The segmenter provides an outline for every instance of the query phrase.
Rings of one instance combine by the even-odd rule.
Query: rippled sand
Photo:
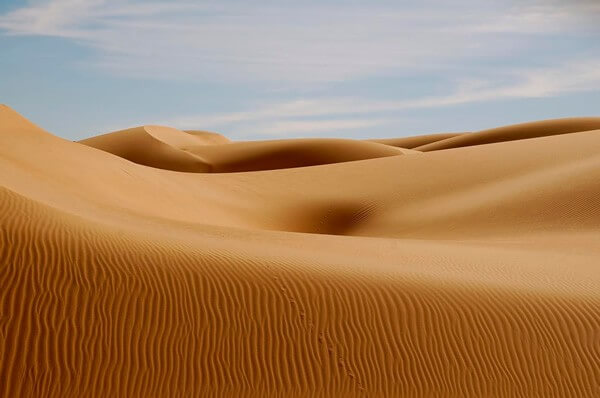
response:
[[[147,125],[74,142],[66,141],[39,128],[6,106],[0,108],[0,396],[12,397],[345,396],[501,397],[600,396],[600,118],[561,119],[516,125],[476,132],[375,140],[315,139],[233,142],[215,133]]]

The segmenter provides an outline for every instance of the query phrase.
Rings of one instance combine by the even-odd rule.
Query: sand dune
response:
[[[144,126],[81,140],[80,143],[114,154],[139,164],[177,171],[200,172],[233,172],[266,170],[318,165],[389,156],[415,152],[408,149],[396,148],[377,143],[343,139],[304,139],[230,143],[218,134],[201,131],[186,132],[167,127],[155,126]]]
[[[110,397],[237,396],[455,396],[497,397],[599,396],[600,392],[600,243],[600,118],[554,120],[454,135],[360,141],[327,139],[233,142],[215,133],[146,126],[103,135],[75,143],[53,136],[5,106],[0,106],[0,353],[0,396]]]
[[[415,147],[416,150],[423,151],[429,151],[462,147],[533,138],[564,134],[600,129],[600,118],[567,118],[518,124],[485,130],[470,134],[462,134],[431,142]]]
[[[369,141],[380,143],[387,145],[409,149],[411,149],[428,144],[439,141],[465,134],[467,133],[439,133],[437,134],[433,134],[405,137],[396,138],[374,139],[366,140]]]
[[[202,144],[208,145],[213,144],[223,144],[231,142],[228,138],[218,133],[201,130],[185,130],[186,133],[196,136],[200,140]]]
[[[181,149],[196,144],[203,143],[202,139],[195,140],[197,136],[172,128],[159,126],[142,126],[86,139],[80,142],[84,144],[111,153],[138,164],[176,171],[199,172],[206,172],[210,170],[210,166],[206,161]]]

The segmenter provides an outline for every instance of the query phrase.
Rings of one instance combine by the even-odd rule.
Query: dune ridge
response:
[[[600,252],[600,118],[549,121],[442,137],[371,142],[347,140],[302,140],[231,143],[223,137],[150,125],[75,142],[53,136],[6,106],[0,106],[0,315],[0,396],[103,397],[240,396],[590,396],[600,395],[600,273],[597,268]]]
[[[142,126],[81,140],[80,143],[111,153],[139,164],[168,170],[194,172],[232,172],[265,170],[318,165],[413,153],[410,149],[396,148],[378,143],[344,139],[304,139],[233,143],[216,133],[201,131],[184,132],[173,128],[160,126]]]
[[[466,146],[487,144],[501,142],[534,138],[600,129],[600,118],[596,117],[582,118],[567,118],[541,121],[524,123],[506,126],[485,130],[470,134],[462,134],[427,143],[413,148],[420,151],[429,151],[462,147]]]
[[[421,146],[435,142],[440,141],[458,136],[466,133],[439,133],[435,134],[431,134],[421,135],[409,137],[391,138],[377,139],[370,139],[366,141],[370,141],[380,143],[387,145],[409,149],[413,149]]]

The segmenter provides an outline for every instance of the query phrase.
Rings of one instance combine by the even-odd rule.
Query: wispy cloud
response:
[[[384,124],[389,121],[384,119],[369,118],[365,119],[342,119],[320,120],[280,120],[272,122],[267,121],[246,127],[240,127],[234,134],[241,137],[250,135],[253,136],[275,137],[306,136],[317,135],[321,136],[340,132],[341,131],[347,132],[352,130],[365,129]]]
[[[132,117],[137,122],[159,122],[181,128],[198,128],[222,131],[236,138],[340,133],[391,125],[409,117],[410,110],[439,108],[465,104],[528,98],[547,98],[573,92],[600,91],[599,25],[600,3],[595,0],[538,0],[482,2],[478,0],[370,1],[311,0],[296,2],[225,0],[217,2],[201,2],[190,0],[155,1],[129,0],[36,0],[0,15],[0,34],[18,36],[39,36],[58,37],[88,49],[79,64],[94,80],[111,79],[116,75],[151,80],[175,80],[224,88],[225,95],[236,95],[236,105],[222,105],[222,112],[180,114],[174,107],[160,113],[164,121],[152,120],[152,110]],[[187,106],[201,96],[218,97],[220,93],[187,93]],[[432,80],[437,86],[429,91],[424,89]],[[381,87],[389,81],[395,81],[393,88]],[[404,83],[420,87],[404,89]],[[214,103],[228,103],[221,98]]]
[[[496,56],[510,56],[531,48],[533,37],[507,43],[506,34],[530,35],[555,33],[565,29],[582,32],[587,25],[583,19],[600,15],[599,8],[591,2],[575,7],[551,1],[542,6],[533,0],[517,7],[513,5],[490,6],[471,0],[449,3],[423,1],[419,6],[412,2],[372,2],[368,4],[324,2],[281,3],[228,1],[200,4],[190,1],[178,0],[167,3],[113,0],[46,0],[21,8],[0,16],[0,28],[9,34],[58,36],[72,39],[97,51],[95,64],[112,72],[136,76],[171,78],[220,79],[237,82],[256,80],[293,84],[340,81],[383,73],[411,73],[418,70],[459,64],[467,60]]]
[[[534,68],[511,71],[510,76],[496,77],[506,82],[499,84],[494,80],[481,80],[469,79],[461,81],[452,93],[442,95],[402,100],[385,101],[351,97],[335,97],[302,99],[264,104],[242,111],[213,114],[201,114],[175,118],[161,123],[183,128],[225,129],[237,136],[275,135],[284,136],[294,133],[308,134],[316,131],[323,133],[377,126],[392,120],[398,120],[397,116],[389,115],[412,109],[443,107],[477,102],[496,101],[519,98],[539,98],[550,97],[572,92],[593,91],[600,90],[600,58],[571,61],[552,68]]]

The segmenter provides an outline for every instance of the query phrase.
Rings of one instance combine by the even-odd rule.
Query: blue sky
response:
[[[33,1],[0,1],[0,100],[53,133],[72,140],[140,124],[162,124],[184,129],[215,130],[235,139],[271,139],[297,137],[391,137],[433,132],[473,130],[532,120],[574,116],[600,116],[600,2],[594,0],[402,1],[235,1],[41,0]]]

